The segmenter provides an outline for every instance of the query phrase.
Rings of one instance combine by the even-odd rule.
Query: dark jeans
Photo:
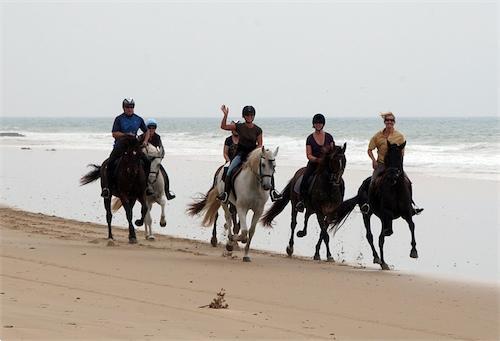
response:
[[[114,147],[108,159],[107,169],[106,173],[108,188],[114,187],[115,183],[114,175],[115,173],[116,161],[123,155],[126,150],[126,148],[124,145],[117,142]],[[143,154],[141,154],[141,160],[143,161],[143,165],[146,177],[146,179],[149,175],[150,169],[150,162],[147,157]]]

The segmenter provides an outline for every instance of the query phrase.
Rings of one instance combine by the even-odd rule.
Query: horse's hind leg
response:
[[[382,220],[382,228],[379,237],[380,260],[380,264],[382,269],[384,270],[388,270],[390,269],[388,265],[386,263],[384,257],[383,244],[384,246],[385,236],[387,235],[386,232],[392,230],[392,219],[388,218],[386,218]]]
[[[152,202],[148,207],[147,211],[145,215],[144,221],[145,229],[145,239],[152,240],[154,240],[155,239],[152,233],[152,223],[151,210]]]
[[[323,222],[323,226],[321,228],[321,233],[323,241],[325,244],[327,252],[327,261],[334,261],[334,259],[331,254],[329,245],[330,237],[327,230],[328,226],[325,222]]]
[[[294,233],[297,223],[297,211],[293,205],[292,204],[291,219],[291,223],[290,227],[291,229],[291,233],[290,237],[289,244],[286,249],[288,256],[292,256],[292,255],[294,251]]]
[[[306,207],[306,211],[304,217],[304,225],[303,230],[297,232],[297,237],[301,238],[307,235],[307,228],[308,220],[311,214],[309,210]]]
[[[416,249],[415,232],[414,234],[415,226],[415,225],[413,221],[412,220],[411,216],[407,217],[403,217],[407,222],[409,226],[411,234],[411,243],[412,249],[411,247],[410,257],[413,258],[418,258],[418,253]]]
[[[217,233],[216,229],[218,216],[219,216],[218,212],[216,212],[213,227],[211,241],[211,245],[214,247],[216,247],[218,242],[217,237]]]
[[[233,234],[238,234],[240,230],[240,225],[237,219],[237,215],[236,208],[233,204],[229,205],[229,210],[231,214],[233,226]]]
[[[223,204],[222,207],[224,211],[224,213],[225,221],[224,226],[227,231],[228,236],[228,240],[226,244],[226,249],[228,252],[232,252],[234,248],[235,245],[237,245],[237,241],[233,241],[233,239],[232,220],[230,211],[229,210],[228,206]]]
[[[373,258],[373,263],[376,264],[380,264],[381,262],[378,254],[374,246],[373,241],[373,235],[371,229],[371,224],[370,220],[371,214],[363,214],[363,219],[366,231],[366,237],[369,243],[372,250]]]
[[[167,223],[166,222],[165,210],[166,200],[162,197],[159,202],[161,208],[160,225],[161,227],[165,227]],[[151,204],[152,206],[152,203]]]
[[[109,240],[113,240],[112,230],[111,225],[112,220],[111,201],[111,196],[110,198],[104,199],[104,205],[106,212],[106,219],[108,227],[108,238]]]

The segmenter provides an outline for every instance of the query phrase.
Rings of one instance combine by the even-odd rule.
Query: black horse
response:
[[[388,151],[385,157],[384,163],[386,167],[377,179],[371,184],[371,177],[364,180],[358,191],[357,196],[343,202],[333,214],[331,223],[333,228],[337,228],[344,223],[347,217],[357,204],[361,208],[364,224],[367,232],[366,237],[371,247],[373,254],[373,263],[380,264],[382,269],[388,270],[389,268],[384,259],[383,247],[385,237],[393,234],[392,221],[401,217],[408,223],[411,234],[411,247],[410,257],[414,258],[418,258],[414,232],[415,226],[412,217],[415,213],[412,203],[412,189],[410,180],[407,177],[403,170],[403,152],[406,142],[399,146],[388,142]],[[373,245],[373,236],[371,231],[370,220],[372,213],[381,219],[382,229],[379,237],[380,259]]]
[[[111,186],[111,194],[119,198],[126,212],[126,216],[129,224],[129,243],[133,244],[137,243],[136,233],[132,221],[132,211],[137,199],[141,204],[141,219],[144,219],[147,210],[145,190],[147,183],[147,175],[145,174],[141,146],[140,142],[134,137],[127,136],[120,139],[119,143],[123,144],[125,152],[117,161],[114,173],[116,181],[114,186]],[[88,165],[95,168],[80,179],[80,184],[85,185],[101,178],[101,187],[105,187],[107,160],[105,160],[101,166],[93,164]],[[111,205],[111,195],[107,198],[104,198],[104,204],[106,211],[106,218],[108,226],[108,238],[111,242],[113,238],[111,227],[112,216]]]
[[[345,152],[346,148],[346,142],[342,147],[338,146],[324,150],[318,166],[312,178],[312,183],[309,196],[304,201],[305,205],[304,226],[303,230],[297,232],[297,237],[304,237],[307,233],[307,225],[309,217],[315,213],[321,230],[319,239],[316,245],[314,257],[315,260],[320,260],[319,252],[322,240],[324,242],[327,250],[327,260],[333,261],[329,246],[329,238],[328,230],[329,222],[327,218],[334,212],[338,205],[342,203],[345,190],[345,185],[342,177],[346,164]],[[297,212],[296,205],[299,200],[299,194],[295,192],[296,183],[303,174],[306,168],[304,167],[296,172],[283,191],[283,199],[275,202],[265,213],[261,220],[264,226],[271,226],[273,219],[284,210],[289,201],[291,201],[291,236],[286,251],[289,256],[293,255],[294,239],[294,233],[297,222]]]

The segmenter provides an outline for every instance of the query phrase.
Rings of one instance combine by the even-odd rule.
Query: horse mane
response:
[[[246,161],[243,166],[243,168],[249,168],[253,171],[258,170],[260,164],[260,160],[262,148],[256,148],[249,154]],[[267,149],[264,150],[268,151]]]
[[[323,172],[332,156],[336,154],[342,148],[339,146],[334,146],[333,148],[329,146],[322,148],[322,152],[319,159],[318,167],[317,172],[319,173]]]

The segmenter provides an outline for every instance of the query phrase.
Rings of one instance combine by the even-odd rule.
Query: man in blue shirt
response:
[[[146,126],[144,120],[139,116],[134,113],[135,101],[131,98],[125,98],[122,103],[123,113],[117,116],[114,121],[112,131],[112,135],[115,140],[113,149],[108,159],[107,168],[106,167],[107,186],[102,189],[101,197],[108,198],[112,195],[110,188],[114,184],[113,179],[115,163],[118,158],[122,155],[125,150],[119,139],[127,135],[136,136],[139,129],[145,133],[144,143],[147,144],[150,136],[149,131]],[[149,168],[150,164],[148,159],[144,155],[145,170],[146,174],[149,174]],[[147,196],[153,194],[152,189],[148,187],[146,191]]]

